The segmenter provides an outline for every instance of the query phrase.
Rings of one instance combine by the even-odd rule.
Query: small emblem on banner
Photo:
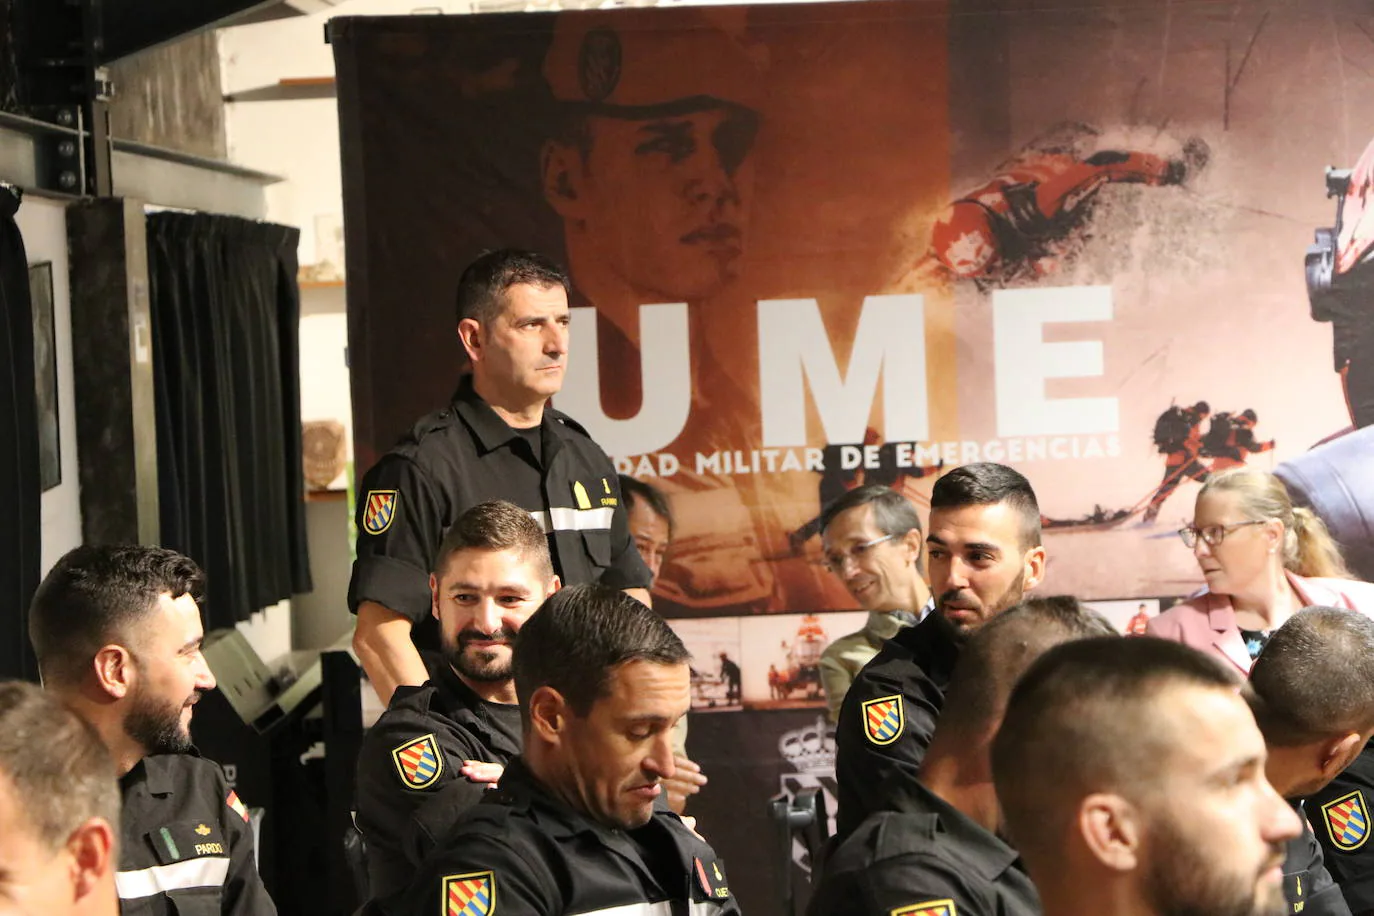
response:
[[[386,531],[394,519],[399,494],[394,490],[373,490],[368,492],[363,520],[363,529],[367,534],[378,535]]]
[[[432,785],[442,772],[442,760],[432,733],[410,741],[394,749],[392,753],[400,778],[407,788],[422,789]]]
[[[1357,790],[1325,804],[1321,808],[1332,843],[1340,851],[1352,851],[1363,845],[1369,834],[1369,820],[1368,809],[1361,790]]]
[[[485,872],[448,876],[443,879],[441,916],[495,916],[496,891],[494,873],[490,871]]]
[[[902,732],[904,724],[904,713],[901,695],[893,695],[864,702],[861,707],[865,735],[872,744],[883,746],[892,743]]]

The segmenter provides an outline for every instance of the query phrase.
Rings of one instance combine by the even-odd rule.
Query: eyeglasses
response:
[[[858,564],[870,550],[882,543],[899,537],[895,534],[890,534],[875,539],[857,544],[846,551],[832,551],[824,554],[824,564],[829,571],[837,575],[842,574],[846,563],[851,560]]]
[[[1226,525],[1205,527],[1200,529],[1194,526],[1189,526],[1178,530],[1179,536],[1188,548],[1193,548],[1199,538],[1209,546],[1214,547],[1222,543],[1226,535],[1240,528],[1255,525],[1265,524],[1267,520],[1253,520]]]

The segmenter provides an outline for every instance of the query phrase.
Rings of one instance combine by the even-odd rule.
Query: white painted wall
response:
[[[25,246],[28,263],[52,262],[57,370],[59,429],[61,460],[61,483],[43,494],[41,501],[41,562],[44,576],[62,555],[82,542],[74,394],[68,252],[65,204],[28,195],[20,206],[16,218]]]

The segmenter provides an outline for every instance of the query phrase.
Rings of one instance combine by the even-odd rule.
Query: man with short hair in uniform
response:
[[[643,605],[603,586],[566,587],[551,597],[520,631],[514,658],[516,684],[524,723],[524,752],[509,764],[499,786],[448,833],[403,897],[371,910],[398,914],[429,913],[438,901],[441,913],[499,913],[549,916],[619,912],[738,913],[721,863],[707,843],[660,805],[663,778],[673,775],[672,725],[689,710],[691,691],[687,649],[662,619]]]
[[[923,532],[916,510],[909,500],[885,485],[871,484],[848,491],[825,506],[820,517],[823,553],[827,569],[841,581],[851,596],[869,615],[862,630],[836,639],[822,652],[820,663],[822,686],[825,692],[830,722],[837,722],[845,694],[860,671],[901,628],[918,623],[935,607],[924,574]]]
[[[446,664],[422,687],[399,686],[389,707],[364,738],[357,765],[357,824],[366,841],[371,895],[383,898],[405,887],[436,838],[498,778],[504,765],[521,751],[521,728],[512,669],[512,644],[522,625],[560,584],[553,570],[546,538],[528,512],[504,501],[489,501],[466,510],[446,535],[437,554],[430,584]]]
[[[14,681],[0,683],[0,912],[22,916],[116,916],[120,909],[115,887],[119,794],[112,760],[92,727],[36,685]]]
[[[1240,676],[1216,659],[1181,644],[1160,639],[1107,637],[1070,642],[1051,649],[1032,665],[1014,689],[992,748],[992,773],[1006,828],[1037,887],[1045,916],[1279,916],[1287,910],[1281,885],[1285,845],[1300,834],[1299,818],[1270,785],[1265,773],[1266,745],[1241,694]]]
[[[1049,647],[1074,639],[1115,635],[1111,623],[1068,596],[1029,599],[992,620],[969,639],[950,684],[948,698],[916,782],[885,787],[892,796],[890,810],[873,813],[827,857],[808,910],[814,916],[938,912],[942,903],[959,916],[1038,916],[1040,909],[1033,885],[1016,863],[1018,853],[997,836],[1001,818],[990,771],[989,748],[1014,682]]]
[[[216,683],[200,650],[204,634],[199,603],[204,585],[202,571],[188,558],[165,548],[120,545],[79,547],[61,557],[36,590],[30,609],[29,632],[45,686],[96,730],[113,760],[122,798],[117,887],[123,913],[152,916],[190,911],[255,916],[277,912],[257,873],[248,810],[233,791],[218,765],[197,756],[188,731],[195,702]]]
[[[1267,775],[1274,788],[1301,813],[1306,812],[1302,837],[1291,842],[1285,867],[1285,893],[1294,914],[1346,916],[1361,903],[1358,895],[1349,903],[1327,869],[1317,835],[1322,835],[1335,855],[1369,837],[1369,811],[1362,792],[1342,792],[1328,798],[1321,792],[1359,756],[1374,731],[1374,620],[1356,611],[1314,606],[1294,615],[1273,634],[1251,670],[1246,695],[1268,748]]]
[[[349,607],[359,616],[352,644],[379,698],[386,704],[398,685],[420,686],[430,676],[412,638],[412,627],[433,618],[429,576],[443,534],[467,508],[488,499],[504,499],[530,512],[547,533],[555,570],[565,584],[594,581],[624,589],[647,604],[650,577],[630,538],[613,464],[579,424],[546,403],[561,389],[569,345],[568,277],[555,263],[531,251],[499,250],[482,255],[465,269],[458,283],[456,328],[470,367],[448,407],[422,420],[364,476],[359,487],[357,555],[349,588]],[[432,638],[428,628],[419,636],[422,644]]]
[[[920,624],[900,630],[859,674],[844,700],[836,732],[838,801],[837,834],[846,835],[871,812],[886,809],[888,785],[914,782],[943,703],[944,694],[965,638],[987,621],[1016,604],[1043,580],[1047,558],[1041,540],[1039,504],[1028,480],[1015,470],[1000,464],[980,463],[956,468],[938,480],[933,487],[926,544],[931,588],[937,607]]]

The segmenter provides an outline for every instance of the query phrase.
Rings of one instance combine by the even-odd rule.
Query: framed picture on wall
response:
[[[51,262],[42,262],[29,267],[29,280],[32,304],[34,360],[37,415],[37,431],[40,455],[40,476],[43,492],[61,484],[61,471],[53,281]]]

